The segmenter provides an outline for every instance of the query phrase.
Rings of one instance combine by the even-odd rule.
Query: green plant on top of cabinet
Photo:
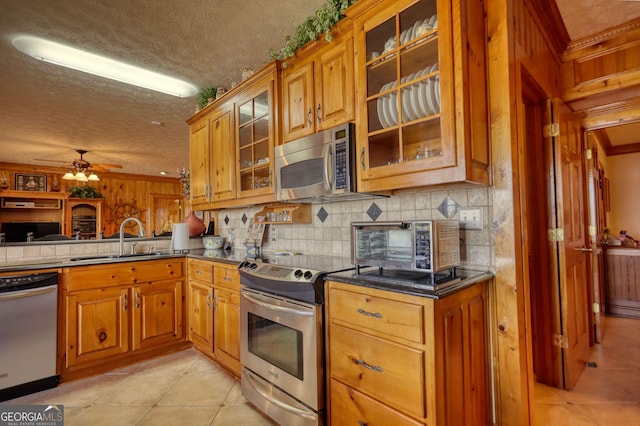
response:
[[[252,82],[236,98],[236,155],[237,160],[236,183],[236,198],[243,198],[274,194],[273,169],[274,146],[278,143],[278,133],[276,107],[278,103],[278,64],[274,62],[252,77]]]
[[[309,44],[297,52],[295,57],[287,60],[286,67],[283,71],[283,140],[286,142],[353,120],[354,116],[354,96],[353,41],[350,20],[344,20],[331,32],[336,34],[331,43],[322,38]]]
[[[383,1],[361,0],[347,11],[347,16],[353,19],[357,76],[356,143],[359,162],[358,187],[361,191],[384,190],[457,182],[489,183],[488,113],[486,103],[486,68],[484,2],[467,2],[460,0],[419,0]]]
[[[232,199],[235,195],[234,176],[235,172],[233,159],[235,154],[233,103],[228,102],[218,106],[203,116],[199,116],[195,121],[189,123],[191,127],[190,138],[190,199],[192,207],[209,208],[211,203]]]

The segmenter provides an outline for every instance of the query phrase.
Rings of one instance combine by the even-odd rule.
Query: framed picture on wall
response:
[[[15,173],[15,189],[25,191],[43,191],[43,192],[47,190],[47,179],[46,175],[35,174],[31,174]]]

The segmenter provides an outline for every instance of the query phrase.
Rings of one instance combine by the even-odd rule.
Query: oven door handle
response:
[[[258,382],[254,379],[252,375],[248,374],[246,376],[248,384],[263,398],[284,410],[292,413],[298,416],[312,421],[317,420],[315,416],[295,407],[284,402],[274,398],[267,390],[262,388]]]
[[[243,297],[244,297],[251,302],[268,309],[286,313],[294,314],[304,316],[311,316],[315,315],[315,312],[308,310],[300,310],[288,307],[280,306],[274,304],[269,302],[268,299],[264,298],[263,297],[252,293],[250,294],[243,289],[240,290]]]

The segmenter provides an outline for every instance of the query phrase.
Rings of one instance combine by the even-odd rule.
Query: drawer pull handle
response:
[[[357,362],[362,366],[368,369],[373,370],[379,372],[383,372],[383,371],[382,367],[378,366],[374,366],[370,365],[363,360],[362,359],[358,359]]]
[[[367,426],[367,423],[364,421],[359,419],[358,421],[358,425],[361,426]]]
[[[382,318],[382,314],[376,312],[376,313],[367,312],[361,308],[360,307],[357,311],[357,312],[366,316],[369,316],[377,318]]]

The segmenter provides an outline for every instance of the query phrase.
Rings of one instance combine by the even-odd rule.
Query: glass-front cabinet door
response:
[[[237,156],[238,160],[237,185],[237,198],[272,193],[274,192],[272,176],[274,140],[274,123],[273,104],[274,80],[271,76],[259,81],[243,94],[237,103]]]
[[[368,0],[364,0],[354,19],[354,30],[358,78],[357,143],[360,164],[359,177],[359,190],[364,191],[418,186],[460,179],[459,171],[453,170],[464,162],[464,144],[456,136],[456,104],[455,87],[457,69],[456,62],[453,36],[454,22],[452,11],[456,0],[412,0],[386,1],[365,9]],[[484,73],[475,77],[485,80]]]

